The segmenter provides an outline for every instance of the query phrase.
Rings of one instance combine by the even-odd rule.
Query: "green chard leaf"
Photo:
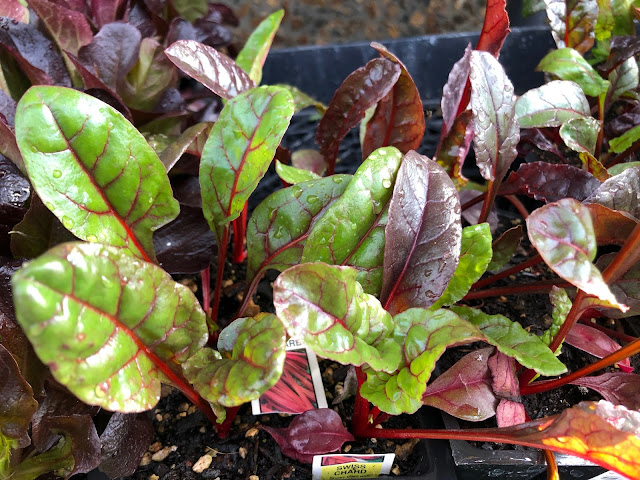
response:
[[[384,252],[384,229],[386,225],[388,206],[402,158],[401,152],[394,147],[382,147],[373,152],[357,170],[343,194],[316,223],[310,233],[303,251],[302,262],[320,261],[331,264],[351,265],[359,269],[361,273],[358,278],[366,289],[367,293],[378,294],[382,284],[382,267]]]
[[[492,236],[488,222],[482,224],[465,227],[462,231],[461,248],[461,252],[458,265],[446,289],[442,295],[430,309],[434,310],[443,306],[448,306],[455,303],[464,297],[474,283],[483,275],[487,268],[492,257]]]
[[[608,90],[609,86],[609,82],[601,77],[597,72],[582,56],[579,52],[571,48],[561,48],[551,52],[544,57],[537,66],[537,70],[553,74],[563,80],[573,81],[581,87],[586,95],[597,97]]]
[[[258,398],[278,381],[282,373],[285,357],[285,330],[281,321],[273,314],[261,313],[253,318],[241,318],[234,321],[221,332],[218,341],[218,351],[208,348],[201,349],[182,365],[185,376],[202,396],[210,402],[229,407],[236,406]]]
[[[284,164],[276,159],[275,168],[277,174],[283,181],[291,185],[320,178],[320,176],[311,171]]]
[[[547,345],[550,345],[554,338],[562,326],[571,308],[572,303],[565,289],[560,288],[553,286],[549,296],[552,306],[552,324],[544,333],[540,339]],[[561,344],[556,351],[558,355],[561,351]]]
[[[519,323],[512,321],[501,315],[490,315],[474,308],[459,306],[452,306],[451,310],[478,328],[485,337],[486,342],[496,347],[502,353],[517,360],[521,365],[534,370],[539,374],[550,376],[559,375],[567,371],[566,367],[558,360],[550,349],[542,341],[539,337],[526,331]]]
[[[134,255],[148,261],[155,260],[151,233],[178,216],[179,206],[173,195],[164,167],[144,138],[119,112],[96,98],[77,91],[61,87],[36,86],[29,89],[18,103],[16,115],[16,138],[32,183],[36,191],[45,204],[74,235],[84,240],[128,248]]]
[[[322,103],[314,98],[313,98],[294,86],[286,84],[276,84],[273,85],[288,90],[291,94],[294,100],[295,104],[295,114],[306,108],[314,106],[319,115],[323,115],[327,111],[327,106]]]
[[[611,97],[610,101],[614,101],[627,92],[634,90],[638,86],[639,80],[639,70],[636,58],[632,57],[623,62],[623,63],[609,74],[609,81],[611,85]]]
[[[610,151],[614,153],[620,153],[624,152],[632,146],[636,142],[640,139],[640,125],[637,125],[632,128],[628,130],[620,136],[612,139],[609,142]]]
[[[221,244],[224,230],[228,224],[240,215],[247,200],[265,173],[288,126],[293,113],[294,106],[292,96],[286,91],[276,87],[259,87],[238,95],[227,102],[212,130],[202,152],[200,168],[200,180],[204,215]]]
[[[380,369],[370,368],[365,369],[368,378],[361,388],[361,395],[376,405],[380,410],[395,415],[403,413],[413,413],[422,406],[422,398],[426,390],[428,381],[437,361],[448,347],[485,339],[483,333],[476,327],[450,310],[439,309],[435,311],[419,308],[411,308],[400,313],[393,318],[395,325],[392,338],[402,349],[404,361],[395,372],[371,371]]]
[[[271,14],[259,24],[249,37],[246,43],[235,59],[236,64],[245,71],[256,85],[260,84],[262,77],[262,68],[272,43],[274,37],[279,27],[285,11],[281,9]]]
[[[400,346],[389,338],[393,328],[393,322],[389,313],[384,310],[376,298],[363,292],[362,288],[356,280],[356,270],[351,267],[330,266],[320,262],[297,265],[283,272],[274,283],[274,305],[278,316],[285,326],[290,336],[301,340],[321,357],[356,366],[367,365],[376,370],[394,372],[401,360]]]
[[[17,319],[42,361],[49,366],[54,377],[84,402],[111,410],[126,412],[137,412],[151,409],[160,398],[160,382],[168,382],[180,387],[183,381],[180,365],[203,347],[208,337],[204,314],[192,291],[175,281],[159,267],[132,257],[125,250],[94,243],[66,243],[54,248],[27,264],[13,275],[12,283]]]
[[[589,116],[574,118],[569,120],[560,127],[559,133],[565,144],[574,151],[582,153],[594,154],[598,136],[601,126],[600,122],[594,118]]]
[[[590,107],[583,91],[576,82],[561,80],[555,80],[540,87],[529,90],[517,99],[515,111],[520,128],[545,127],[556,127],[573,118],[582,118],[590,115]]]

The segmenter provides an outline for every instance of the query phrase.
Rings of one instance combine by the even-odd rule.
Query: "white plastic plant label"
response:
[[[314,456],[312,467],[312,480],[351,479],[375,478],[381,475],[386,475],[390,473],[395,458],[395,454],[390,453],[386,454],[340,454],[322,455]]]
[[[274,413],[300,414],[308,410],[320,408],[328,408],[322,378],[315,353],[301,343],[294,339],[288,339],[286,347],[286,356],[283,373],[278,383],[266,392],[258,399],[252,401],[252,413],[256,415]]]

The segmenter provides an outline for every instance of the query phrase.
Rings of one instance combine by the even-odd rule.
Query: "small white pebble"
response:
[[[168,446],[163,448],[159,451],[153,454],[152,459],[153,461],[160,462],[166,459],[169,455],[171,453],[177,450],[178,447],[174,445],[175,446],[168,447]]]
[[[251,427],[245,434],[246,439],[247,438],[251,438],[255,436],[259,433],[259,429],[255,427]]]
[[[246,448],[242,447],[239,448],[239,453],[242,459],[245,459],[247,455],[248,451]]]
[[[199,458],[192,468],[193,471],[197,473],[201,473],[211,465],[213,458],[210,454],[205,454]]]

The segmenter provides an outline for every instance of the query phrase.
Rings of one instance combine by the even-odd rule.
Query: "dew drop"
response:
[[[382,203],[374,200],[372,203],[373,203],[373,211],[375,215],[377,215],[381,213],[382,209]]]
[[[272,221],[274,217],[276,210],[276,209],[270,207],[268,210],[268,217],[269,221]]]
[[[333,176],[332,179],[335,184],[339,184],[342,183],[342,179],[341,177]]]
[[[31,146],[31,151],[34,152],[38,152],[38,150],[36,146],[34,145]]]
[[[87,236],[87,240],[88,242],[92,242],[94,243],[98,241],[98,240],[96,236],[91,234]]]
[[[297,186],[293,186],[292,188],[292,192],[295,198],[300,198],[300,197],[302,194],[302,190],[301,188]]]
[[[391,187],[391,180],[387,178],[382,181],[382,183],[383,187],[388,189],[389,188]]]
[[[53,177],[56,178],[60,178],[62,176],[62,172],[61,171],[56,169],[56,170],[53,171]]]
[[[283,230],[281,225],[274,233],[274,238],[278,239],[282,238],[283,234],[282,230]]]
[[[108,122],[107,126],[108,126],[109,129],[112,129],[114,125],[113,122]]]
[[[314,195],[309,195],[307,198],[307,202],[310,204],[316,203],[318,201],[318,197]]]
[[[383,148],[382,148],[378,150],[379,155],[382,155],[383,156],[387,154],[387,150]]]
[[[64,216],[62,219],[63,226],[68,229],[69,229],[73,228],[74,224],[74,222],[70,217]]]
[[[48,201],[45,205],[50,211],[54,211],[55,209],[55,208],[54,204],[53,204],[49,202]]]

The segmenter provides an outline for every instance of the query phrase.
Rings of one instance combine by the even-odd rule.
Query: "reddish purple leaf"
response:
[[[123,23],[111,23],[104,26],[95,36],[90,44],[80,49],[78,53],[78,58],[86,68],[111,90],[117,91],[122,88],[126,75],[138,60],[141,38],[140,31],[132,25]]]
[[[629,167],[621,173],[608,179],[604,182],[583,201],[586,203],[597,203],[605,206],[613,210],[625,212],[631,215],[635,218],[640,218],[640,167]]]
[[[632,36],[614,36],[611,40],[611,44],[609,56],[604,64],[603,64],[597,68],[602,73],[605,78],[616,68],[628,59],[640,53],[640,37]]]
[[[638,222],[628,214],[620,211],[614,210],[599,204],[585,204],[590,212],[596,237],[597,245],[609,245],[613,244],[622,246],[628,238]]]
[[[251,88],[255,87],[254,83],[244,71],[229,57],[208,46],[192,40],[179,40],[164,51],[169,59],[184,72],[201,83],[219,96],[226,99],[230,99]]]
[[[404,65],[396,56],[391,53],[381,44],[374,42],[370,45],[380,52],[381,56],[392,61],[401,67],[401,74],[394,86],[379,102],[374,114],[367,124],[366,131],[362,147],[362,156],[363,160],[367,158],[369,154],[378,148],[386,146],[393,146],[397,148],[403,153],[416,149],[420,146],[425,129],[425,121],[423,107],[418,90],[412,78]]]
[[[111,478],[125,477],[133,474],[140,464],[141,459],[152,440],[154,432],[152,422],[146,414],[131,414],[113,413],[104,431],[100,436],[101,448],[101,462],[99,468]]]
[[[496,411],[496,419],[498,427],[508,427],[522,424],[526,422],[526,412],[522,403],[512,401],[503,398],[498,405]]]
[[[631,410],[640,410],[640,375],[626,372],[611,372],[596,376],[583,377],[572,382],[572,384],[590,388],[602,395],[604,399],[616,405],[622,405]]]
[[[33,84],[40,84],[66,86],[71,87],[71,81],[64,61],[59,51],[55,48],[54,44],[37,29],[35,25],[25,24],[6,18],[0,18],[0,44],[16,61],[22,70]]]
[[[77,54],[80,48],[91,43],[93,36],[91,29],[85,17],[82,13],[66,8],[58,3],[51,2],[46,0],[28,0],[29,6],[33,9],[45,26],[61,50]]]
[[[565,342],[575,347],[599,358],[602,358],[620,349],[620,345],[604,333],[586,325],[578,323],[576,323],[567,334],[565,338]],[[624,372],[632,372],[633,369],[628,358],[616,363]]]
[[[549,152],[557,156],[564,163],[565,159],[561,152],[558,149],[557,145],[550,140],[545,134],[543,129],[535,127],[533,128],[526,128],[521,130],[520,135],[520,142],[518,146],[520,156],[524,157],[531,150],[531,146],[526,146],[523,144],[527,143],[534,146],[543,151]]]
[[[0,114],[0,153],[9,159],[17,167],[23,172],[26,172],[23,159],[16,142],[15,133],[13,128],[9,123],[5,121],[3,116]]]
[[[440,144],[451,129],[455,120],[460,113],[465,110],[469,100],[470,88],[470,83],[467,90],[468,79],[470,71],[471,45],[469,44],[466,48],[463,57],[455,63],[448,76],[448,80],[443,89],[443,95],[441,101],[441,107],[443,118],[443,123]],[[438,151],[442,148],[439,144]]]
[[[640,105],[637,105],[627,112],[616,116],[609,121],[605,123],[605,131],[608,138],[614,138],[620,136],[630,129],[640,124]]]
[[[476,50],[486,51],[497,58],[506,37],[510,31],[509,26],[509,19],[506,10],[506,0],[487,0],[486,11],[483,26]]]
[[[442,138],[438,147],[434,160],[445,169],[450,177],[456,181],[459,185],[465,185],[469,180],[462,175],[462,167],[471,145],[474,135],[472,121],[472,112],[468,110],[458,115],[446,136]]]
[[[304,149],[293,152],[291,155],[291,166],[312,172],[320,176],[323,176],[326,170],[326,164],[322,155],[317,150],[309,149]]]
[[[29,13],[28,8],[20,3],[19,0],[4,0],[0,5],[0,17],[6,17],[11,18],[23,23],[28,23],[29,19]]]
[[[594,29],[598,16],[598,4],[597,0],[545,0],[547,13],[552,33],[558,48],[570,47],[581,53],[587,52],[593,46],[595,35]]]
[[[473,351],[465,356],[431,383],[427,388],[422,398],[422,404],[433,406],[459,418],[474,421],[480,421],[492,417],[495,413],[497,400],[491,388],[491,375],[487,363],[490,355],[494,350],[493,346]]]
[[[346,430],[339,415],[331,409],[322,408],[305,412],[295,417],[287,428],[274,428],[263,425],[258,427],[270,433],[279,445],[283,454],[302,463],[311,463],[314,455],[319,455],[338,451],[345,442],[354,440],[353,436]]]
[[[31,441],[28,434],[29,426],[32,417],[38,408],[38,404],[34,397],[32,388],[22,375],[14,358],[4,346],[0,343],[0,431],[2,435],[17,440],[19,448],[23,448],[29,445]],[[0,332],[4,333],[2,328]]]
[[[363,67],[359,68],[348,76],[337,90],[318,126],[315,138],[316,142],[325,158],[329,175],[333,174],[339,146],[345,135],[364,118],[367,109],[371,108],[384,98],[397,82],[402,70],[399,64],[385,58],[378,58],[370,61]]]
[[[114,22],[116,20],[118,11],[124,2],[124,0],[91,0],[91,14],[94,22],[99,29],[106,24]]]
[[[554,202],[564,198],[573,198],[582,201],[591,195],[601,184],[593,175],[579,168],[562,164],[552,164],[545,162],[534,162],[527,164],[522,164],[516,172],[511,172],[509,176],[501,186],[499,193],[503,195],[524,194],[546,202]]]
[[[500,398],[518,402],[520,397],[519,390],[519,385],[516,373],[516,364],[515,359],[497,351],[488,359],[488,364],[492,378],[492,388],[494,393]]]
[[[389,208],[388,221],[385,231],[384,273],[381,297],[386,309],[393,313],[399,313],[411,307],[429,307],[442,295],[457,266],[460,252],[461,236],[460,201],[455,187],[444,169],[428,158],[411,151],[405,155],[399,171]]]

